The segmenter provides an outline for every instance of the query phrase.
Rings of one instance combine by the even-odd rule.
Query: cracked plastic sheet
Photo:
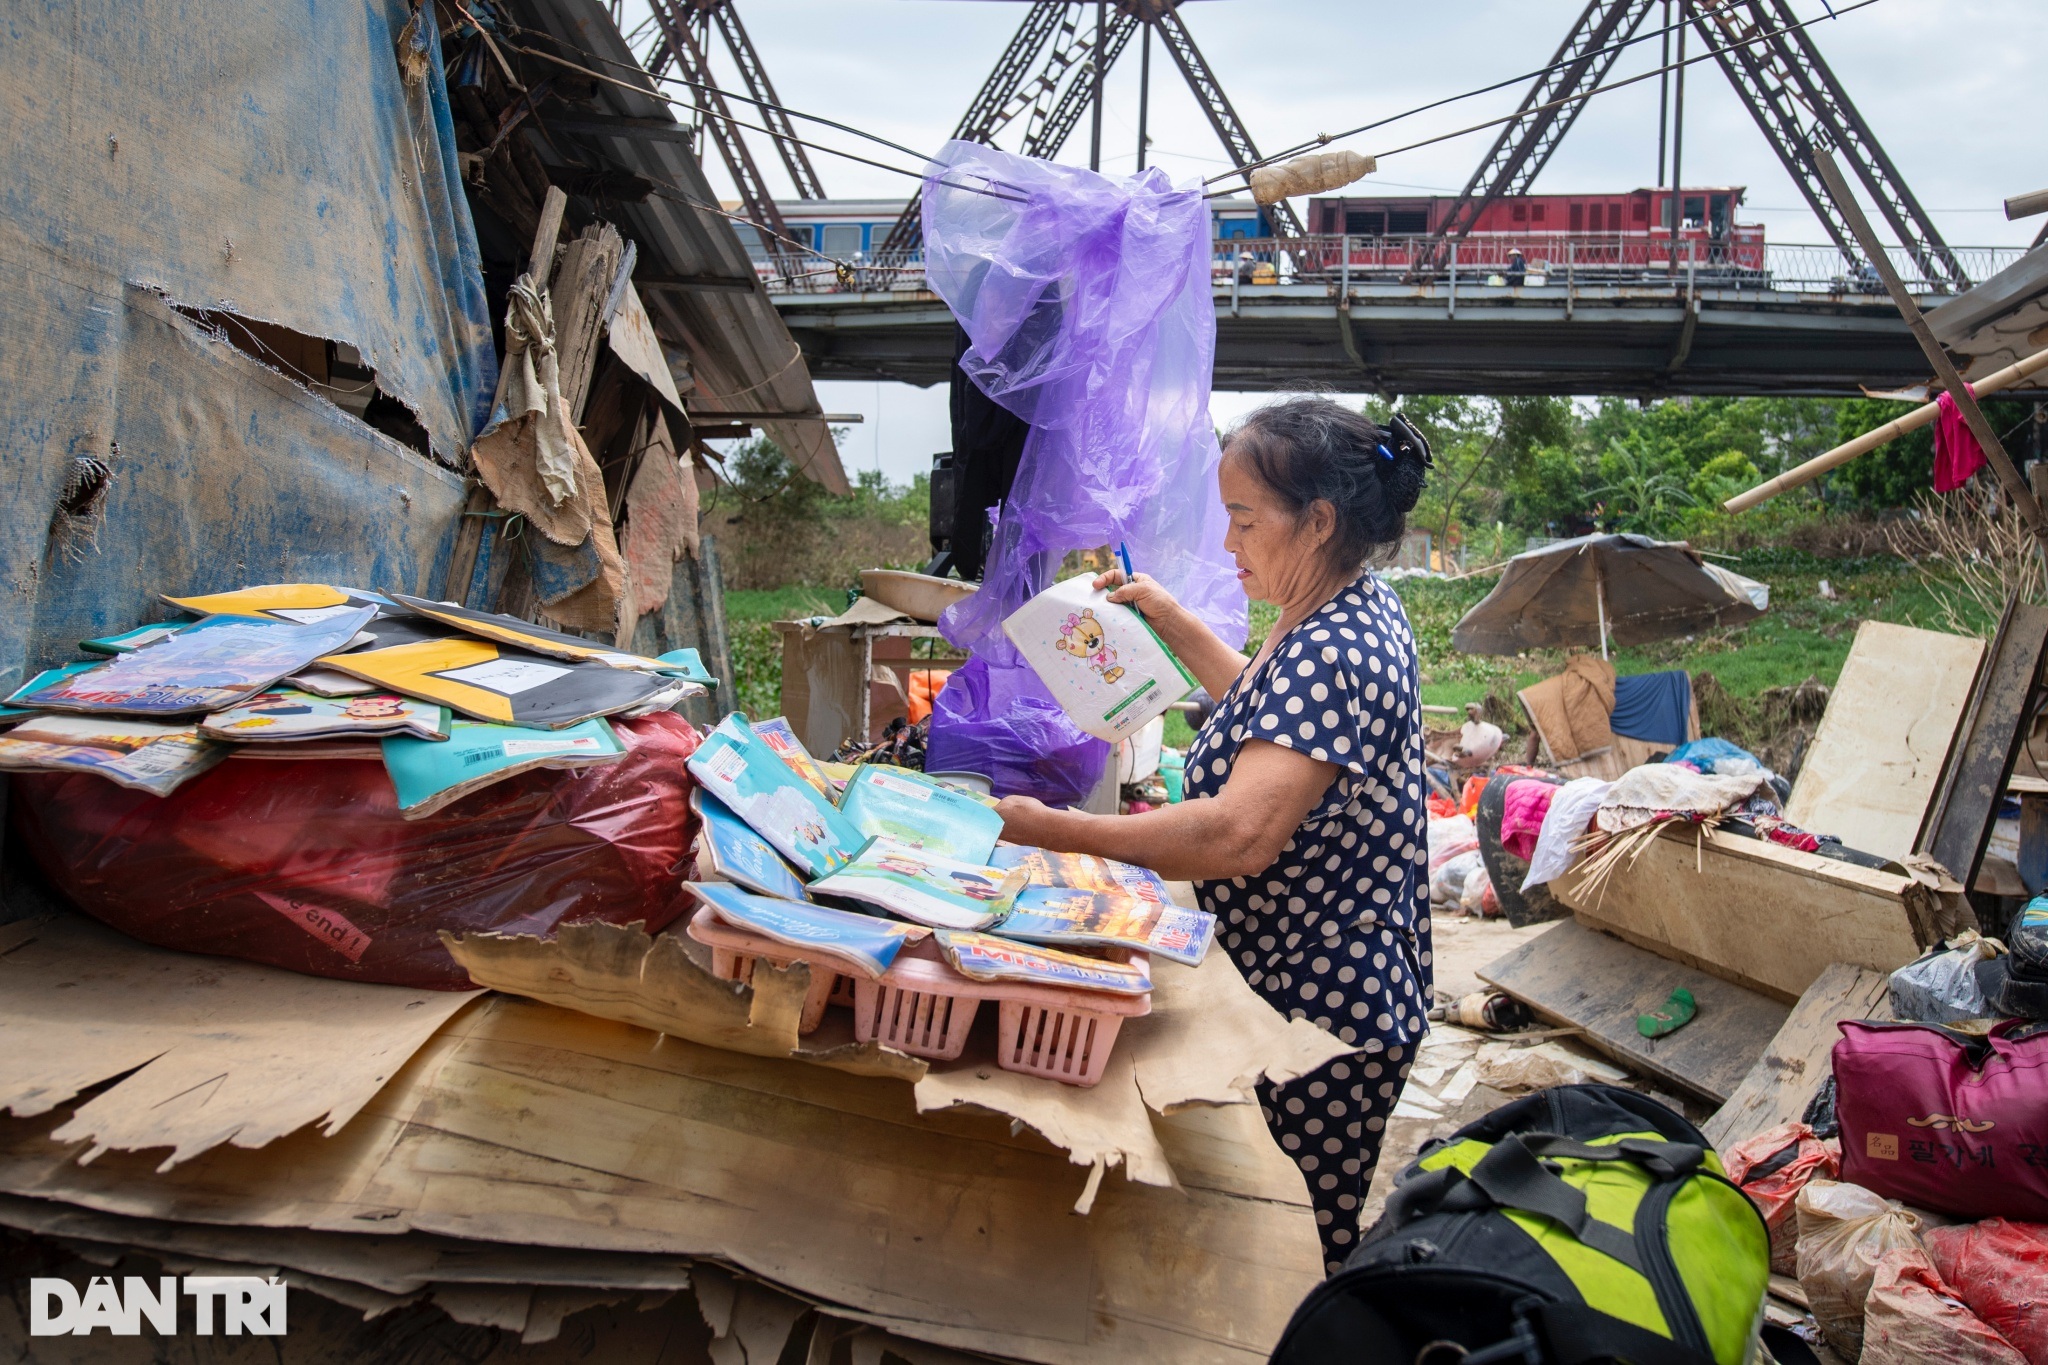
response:
[[[1115,544],[1234,646],[1246,638],[1246,604],[1222,545],[1226,526],[1214,478],[1220,455],[1208,410],[1216,328],[1209,281],[1210,219],[1198,188],[1176,189],[1158,168],[1121,180],[956,140],[945,147],[923,182],[926,280],[951,306],[972,343],[960,363],[979,388],[1032,425],[1011,493],[1000,509],[983,588],[941,616],[941,630],[975,657],[949,684],[932,724],[930,766],[987,773],[999,789],[1077,802],[1099,778],[1108,747],[1073,728],[1001,631],[1002,619],[1053,582],[1066,552]]]

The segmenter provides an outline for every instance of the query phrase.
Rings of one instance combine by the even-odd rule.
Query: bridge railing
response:
[[[1513,284],[1528,287],[1660,286],[1735,289],[1843,296],[1884,292],[1874,270],[1854,268],[1834,245],[1764,243],[1759,230],[1738,229],[1725,239],[1682,238],[1676,242],[1635,234],[1547,234],[1474,238],[1452,243],[1425,236],[1323,236],[1217,239],[1211,250],[1212,283],[1219,292],[1257,285],[1306,284],[1341,287],[1391,283]],[[897,293],[925,288],[921,249],[860,255],[844,262],[803,261],[786,274],[765,263],[758,270],[771,294]],[[1951,252],[1969,279],[1980,282],[2016,261],[2026,250],[2019,247],[1958,247]],[[1952,287],[1938,269],[1930,272],[1901,247],[1889,249],[1890,262],[1910,288],[1921,294],[1948,292]]]

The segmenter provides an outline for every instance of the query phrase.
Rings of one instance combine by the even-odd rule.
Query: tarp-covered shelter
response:
[[[0,107],[9,154],[0,222],[0,428],[6,443],[0,537],[8,567],[0,623],[0,680],[74,654],[77,640],[165,615],[158,592],[204,593],[262,581],[330,581],[442,595],[465,503],[469,445],[490,414],[508,273],[493,269],[491,196],[493,175],[444,73],[460,56],[457,8],[382,0],[287,6],[236,0],[205,13],[148,0],[30,1],[11,10]],[[563,70],[573,78],[534,92],[538,115],[506,131],[495,151],[519,157],[529,198],[554,180],[571,195],[564,240],[599,219],[616,224],[648,285],[639,369],[667,360],[673,399],[707,411],[817,413],[809,376],[727,220],[691,205],[715,203],[686,144],[674,137],[592,138],[539,124],[566,106],[592,126],[611,118],[668,119],[664,104]],[[557,50],[582,67],[631,60],[606,10],[585,1],[532,7],[525,22],[558,27]],[[824,425],[814,420],[771,429],[823,483],[844,483]],[[668,419],[679,454],[696,444],[683,413]],[[532,147],[582,149],[541,166]]]

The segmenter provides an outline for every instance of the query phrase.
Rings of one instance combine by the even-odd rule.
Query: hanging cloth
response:
[[[1961,486],[1988,461],[1951,394],[1945,391],[1937,397],[1938,410],[1934,425],[1933,487],[1936,492],[1945,494]]]

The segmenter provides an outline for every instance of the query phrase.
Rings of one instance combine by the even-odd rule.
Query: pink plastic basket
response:
[[[856,980],[855,1036],[860,1042],[875,1041],[904,1052],[940,1061],[960,1057],[982,1000],[1000,1002],[998,1064],[1006,1069],[1084,1087],[1100,1082],[1123,1018],[1149,1013],[1149,996],[1122,996],[1021,983],[973,982],[936,957],[934,945],[906,949],[879,981]]]
[[[785,968],[795,961],[805,960],[811,971],[811,982],[800,1014],[799,1035],[811,1034],[821,1023],[825,1010],[839,992],[839,983],[847,978],[826,961],[789,957],[787,946],[716,920],[700,911],[692,916],[687,926],[688,935],[712,948],[713,974],[721,979],[750,984],[757,960],[766,960],[778,968]]]

